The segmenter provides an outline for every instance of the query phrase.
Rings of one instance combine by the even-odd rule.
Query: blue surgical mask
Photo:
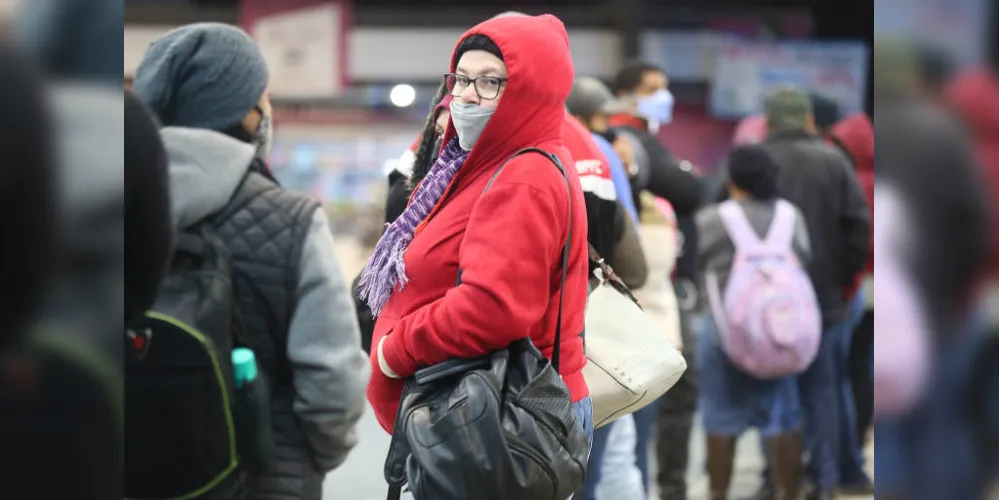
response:
[[[474,104],[466,103],[460,103],[456,100],[451,102],[450,106],[451,114],[451,120],[457,132],[460,147],[466,151],[470,151],[477,141],[494,113],[494,110],[485,108]]]
[[[651,122],[656,122],[657,125],[665,125],[672,122],[675,99],[672,93],[666,89],[662,89],[648,96],[637,97],[637,103],[636,114],[641,117]]]

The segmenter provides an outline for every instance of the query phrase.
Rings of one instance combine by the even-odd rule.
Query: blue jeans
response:
[[[590,444],[592,453],[592,448],[594,437],[592,399],[588,397],[572,404],[572,409],[576,417],[583,427]]]
[[[850,305],[849,318],[839,347],[840,351],[838,356],[840,369],[838,379],[841,385],[839,392],[839,473],[841,486],[856,486],[867,485],[871,482],[864,469],[865,461],[858,434],[858,417],[852,382],[848,367],[854,331],[862,320],[866,306],[866,298],[862,287]]]
[[[822,335],[819,351],[814,362],[798,379],[799,394],[804,414],[804,443],[809,456],[807,469],[808,477],[823,491],[834,491],[840,484],[840,449],[842,441],[839,437],[843,412],[840,408],[844,395],[843,380],[847,380],[844,346],[848,344],[844,339],[850,337],[852,331],[848,322],[844,321],[826,328]]]
[[[864,299],[862,290],[851,304],[849,317],[845,320],[827,327],[823,332],[819,351],[813,364],[798,377],[799,398],[803,412],[803,430],[804,444],[809,456],[806,472],[808,478],[823,491],[832,491],[841,486],[856,486],[870,480],[864,470],[864,456],[857,436],[855,403],[847,364],[849,357],[853,330],[863,313]],[[770,470],[767,466],[762,473],[765,484],[770,484]]]
[[[649,445],[655,431],[656,422],[658,417],[660,403],[662,398],[654,402],[638,411],[633,414],[636,432],[636,444],[635,448],[636,462],[641,475],[643,487],[648,491],[649,483]]]
[[[580,500],[594,500],[596,497],[596,488],[600,481],[602,473],[602,468],[603,460],[611,433],[612,427],[618,423],[613,422],[595,430],[594,437],[591,447],[587,471],[580,493]]]
[[[641,477],[636,464],[635,453],[636,435],[633,415],[628,415],[596,430],[587,473],[578,500],[605,500],[611,498],[619,500],[644,500],[646,487],[641,484]]]
[[[572,409],[577,419],[582,425],[589,442],[590,448],[590,455],[592,455],[593,441],[594,441],[593,414],[592,402],[591,398],[587,397],[577,402],[572,404]],[[572,500],[573,496],[569,496],[569,500]]]
[[[981,478],[976,453],[976,442],[966,419],[965,409],[971,362],[987,330],[981,320],[973,315],[964,331],[957,335],[954,343],[939,350],[937,363],[924,397],[917,407],[902,417],[875,422],[875,464],[876,472],[875,489],[876,495],[896,494],[915,500],[947,500],[961,498],[976,498],[977,485]]]

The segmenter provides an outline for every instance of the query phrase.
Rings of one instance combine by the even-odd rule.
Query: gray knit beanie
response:
[[[257,45],[244,31],[230,25],[218,23],[200,23],[174,29],[156,40],[151,44],[135,73],[133,88],[135,94],[157,114],[164,126],[179,126],[226,131],[237,125],[257,104],[267,87],[269,77],[266,63]]]

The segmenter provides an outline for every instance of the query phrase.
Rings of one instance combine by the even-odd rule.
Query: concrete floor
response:
[[[382,473],[382,468],[390,438],[379,426],[369,408],[359,427],[360,443],[350,456],[345,464],[328,476],[325,485],[324,500],[384,500],[387,489]],[[743,436],[739,443],[736,468],[732,486],[731,498],[737,500],[749,498],[756,492],[763,464],[757,435],[753,433]],[[695,428],[695,433],[691,441],[691,467],[688,472],[689,500],[706,500],[708,489],[707,478],[703,471],[705,455],[703,433],[699,428]],[[873,497],[850,497],[854,500],[873,500]],[[653,491],[650,499],[659,500]]]

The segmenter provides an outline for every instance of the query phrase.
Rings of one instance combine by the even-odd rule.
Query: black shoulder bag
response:
[[[584,478],[589,450],[588,440],[571,407],[571,396],[559,374],[562,309],[572,230],[572,199],[570,190],[570,222],[567,240],[562,252],[562,279],[553,355],[550,361],[536,348],[530,338],[518,340],[507,348],[478,359],[452,360],[422,369],[406,382],[385,467],[385,477],[390,486],[388,500],[398,500],[405,483],[417,500],[487,500],[540,499],[565,500],[579,488]],[[530,152],[542,153],[558,167],[570,187],[564,166],[556,156],[535,147],[516,152],[511,158]],[[505,166],[505,162],[491,178],[483,191],[488,190]]]

